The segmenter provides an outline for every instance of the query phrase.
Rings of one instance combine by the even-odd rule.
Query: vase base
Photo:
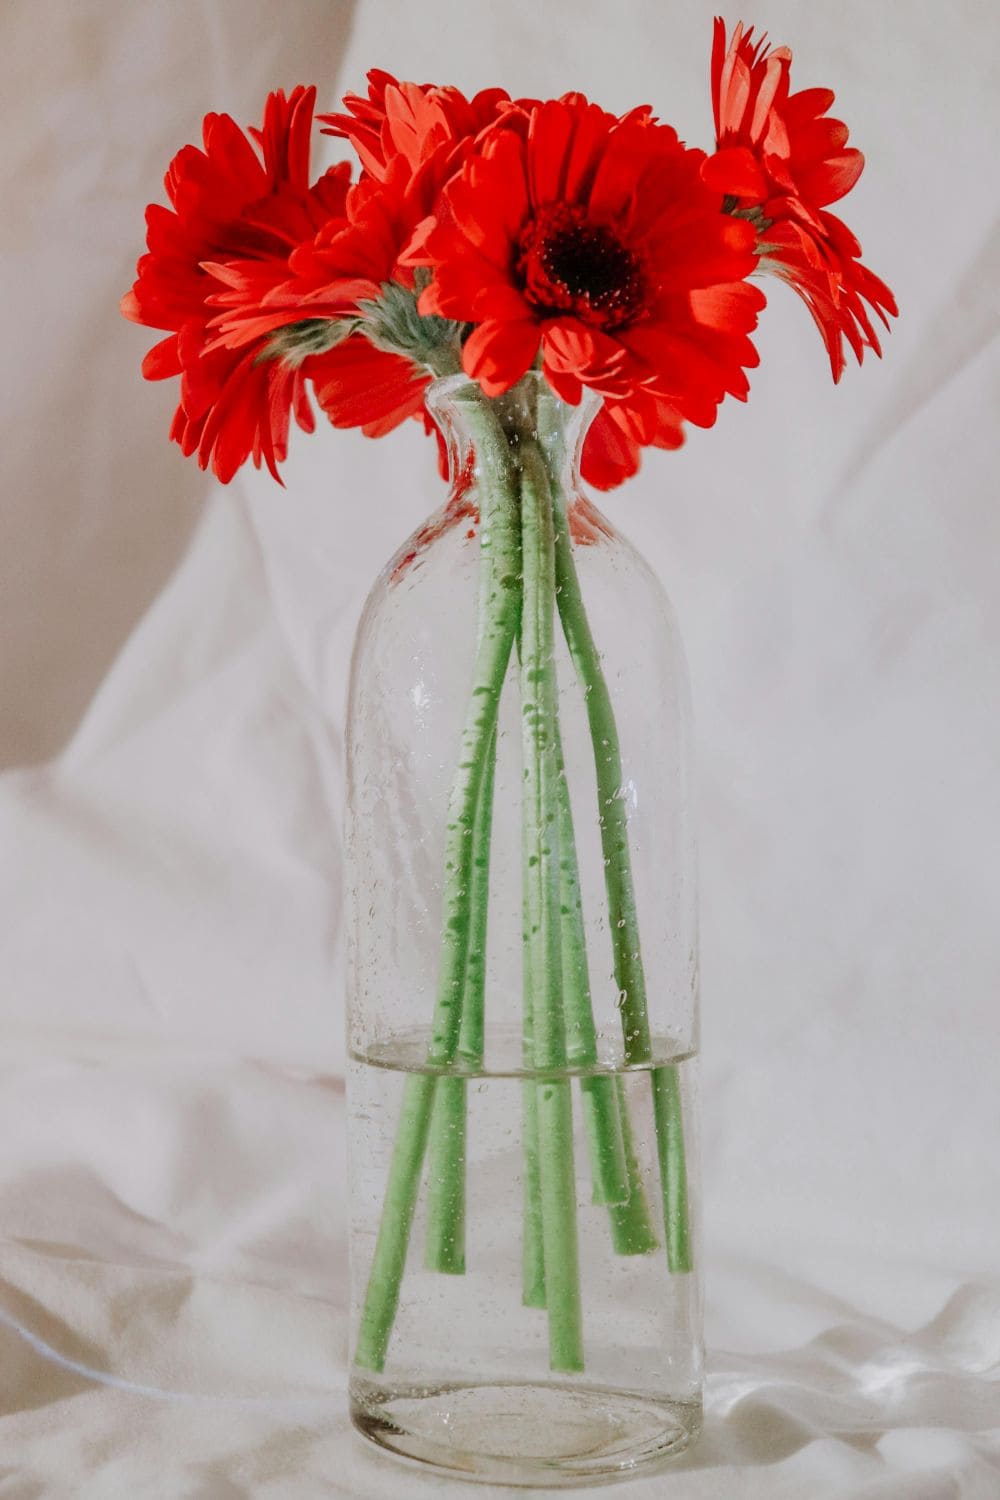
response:
[[[466,1479],[520,1486],[576,1486],[629,1477],[685,1450],[696,1439],[701,1427],[701,1402],[670,1402],[613,1390],[525,1383],[415,1387],[391,1390],[355,1379],[351,1393],[351,1418],[356,1428],[371,1441],[394,1454]]]

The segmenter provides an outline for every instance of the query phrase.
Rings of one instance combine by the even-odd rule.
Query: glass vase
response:
[[[448,501],[404,546],[375,583],[359,626],[352,667],[348,728],[348,1003],[352,1421],[382,1447],[464,1477],[527,1485],[577,1485],[634,1470],[685,1448],[700,1430],[702,1378],[697,1179],[698,982],[696,868],[689,772],[689,701],[684,655],[671,609],[650,567],[579,490],[579,453],[596,401],[565,405],[536,371],[493,401],[462,375],[435,381],[426,401],[450,454]]]

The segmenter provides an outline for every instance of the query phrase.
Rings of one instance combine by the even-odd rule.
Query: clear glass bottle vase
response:
[[[510,1484],[574,1484],[633,1470],[686,1447],[700,1429],[702,1374],[697,1182],[697,894],[689,767],[687,668],[672,611],[651,569],[579,491],[579,451],[596,403],[566,406],[536,371],[492,401],[462,375],[435,382],[427,404],[448,445],[452,479],[448,502],[399,552],[374,585],[355,640],[348,725],[348,995],[352,1421],[381,1446],[445,1470]]]

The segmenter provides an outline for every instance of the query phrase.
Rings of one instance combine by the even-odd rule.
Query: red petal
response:
[[[528,129],[528,152],[531,199],[536,206],[558,201],[564,197],[565,169],[568,154],[573,135],[573,113],[567,109],[562,101],[551,100],[532,112]]]
[[[361,336],[355,335],[333,350],[306,361],[302,371],[312,380],[316,399],[332,424],[338,428],[359,427],[369,436],[383,435],[422,410],[424,393],[429,382],[426,373],[403,356],[377,349]]]
[[[639,467],[641,450],[638,442],[627,434],[613,419],[609,410],[609,403],[605,402],[588,429],[581,456],[581,474],[586,482],[601,491],[609,491],[636,473]]]
[[[546,371],[557,376],[567,375],[607,395],[619,396],[632,387],[632,376],[623,374],[627,359],[626,351],[618,339],[572,318],[560,318],[547,324],[544,332],[543,349]]]
[[[820,206],[836,201],[847,193],[855,184],[863,171],[864,158],[860,150],[850,149],[840,154],[829,158],[810,171],[800,175],[799,180],[800,194],[809,201]]]
[[[533,321],[507,323],[489,320],[474,328],[463,349],[463,367],[470,377],[479,381],[485,395],[496,396],[511,388],[531,366],[539,347],[540,326]]]
[[[706,184],[717,192],[761,202],[768,196],[768,183],[753,153],[748,147],[738,146],[721,149],[701,164],[701,175]]]
[[[149,350],[142,362],[141,371],[146,380],[156,380],[173,377],[181,374],[182,368],[178,350],[178,340],[176,334],[171,334]]]
[[[790,95],[784,103],[782,112],[789,126],[798,125],[827,112],[835,101],[835,95],[833,91],[823,88],[810,88]]]

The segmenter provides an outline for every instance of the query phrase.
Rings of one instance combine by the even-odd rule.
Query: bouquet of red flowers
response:
[[[616,117],[578,93],[543,101],[404,82],[374,70],[366,97],[347,95],[342,112],[319,117],[324,130],[355,147],[361,175],[342,163],[312,182],[309,161],[315,89],[270,95],[261,126],[244,133],[228,115],[206,116],[203,148],[183,147],[166,173],[169,207],[148,208],[148,248],[122,309],[128,318],[167,331],[142,365],[148,379],[181,378],[171,437],[225,483],[249,457],[276,476],[287,451],[291,418],[311,431],[316,403],[332,423],[378,437],[412,417],[438,436],[456,482],[445,522],[467,515],[481,543],[470,691],[449,800],[441,809],[443,875],[429,905],[438,920],[433,1018],[400,1096],[399,1121],[367,1260],[354,1346],[359,1423],[418,1456],[441,1452],[450,1405],[410,1445],[416,1407],[437,1392],[427,1376],[403,1386],[384,1377],[426,1162],[426,1265],[437,1272],[465,1273],[467,1078],[483,1074],[486,1043],[487,935],[501,697],[509,681],[520,696],[520,757],[506,789],[519,806],[523,858],[515,900],[523,916],[523,978],[491,984],[494,996],[520,987],[523,1010],[523,1306],[545,1310],[549,1367],[566,1375],[586,1370],[570,1082],[578,1079],[594,1202],[606,1209],[614,1257],[648,1256],[662,1244],[672,1282],[694,1269],[682,1069],[696,1047],[696,1027],[685,1024],[689,1051],[666,1047],[646,981],[617,699],[591,628],[574,552],[597,536],[600,524],[565,488],[570,459],[564,412],[584,401],[597,409],[581,447],[582,476],[607,490],[637,471],[643,447],[677,448],[687,423],[710,427],[726,394],[744,401],[757,355],[750,337],[766,301],[757,274],[786,280],[810,309],[839,380],[848,346],[859,362],[896,310],[891,292],[860,260],[860,244],[829,207],[851,189],[864,167],[824,88],[791,92],[791,52],[717,20],[710,70],[717,141],[711,154],[688,146],[645,105]],[[603,867],[597,882],[581,883],[568,771],[572,756],[561,732],[557,653],[582,690]],[[463,403],[473,446],[449,454],[426,393],[441,378]],[[614,994],[605,1000],[621,1041],[602,1053],[591,954],[610,937]],[[648,1162],[620,1072],[648,1081]],[[403,556],[394,579],[435,535],[430,527]],[[665,1418],[642,1452],[666,1451]],[[355,845],[374,827],[355,809]],[[354,904],[374,920],[379,893]],[[570,1408],[551,1421],[579,1433]],[[366,963],[388,962],[372,937]],[[602,887],[599,920],[584,909]],[[611,1398],[608,1379],[597,1392],[604,1412]]]
[[[583,453],[584,478],[607,490],[636,471],[643,446],[678,447],[685,422],[708,427],[727,393],[744,400],[757,355],[749,338],[766,298],[749,277],[766,272],[789,282],[808,306],[824,339],[835,381],[843,371],[845,341],[860,362],[865,348],[881,353],[875,322],[897,312],[891,292],[859,259],[861,246],[829,206],[850,191],[865,164],[842,122],[829,116],[832,91],[790,89],[791,54],[737,26],[729,41],[718,19],[710,71],[717,138],[714,154],[688,147],[644,105],[615,117],[577,93],[542,102],[488,89],[469,100],[455,88],[399,82],[384,71],[370,73],[368,97],[346,96],[343,113],[319,116],[324,132],[350,141],[363,168],[356,183],[344,163],[309,181],[314,88],[270,95],[261,127],[245,134],[227,114],[205,117],[202,149],[187,145],[175,157],[164,180],[172,208],[148,207],[148,250],[121,307],[127,318],[170,333],[147,354],[142,371],[150,380],[180,376],[181,395],[170,436],[225,483],[249,457],[274,472],[287,451],[290,417],[308,432],[315,424],[308,386],[331,423],[378,437],[411,416],[424,421],[423,393],[433,376],[463,369],[494,397],[538,365],[558,395],[573,403],[587,385],[604,399]]]

